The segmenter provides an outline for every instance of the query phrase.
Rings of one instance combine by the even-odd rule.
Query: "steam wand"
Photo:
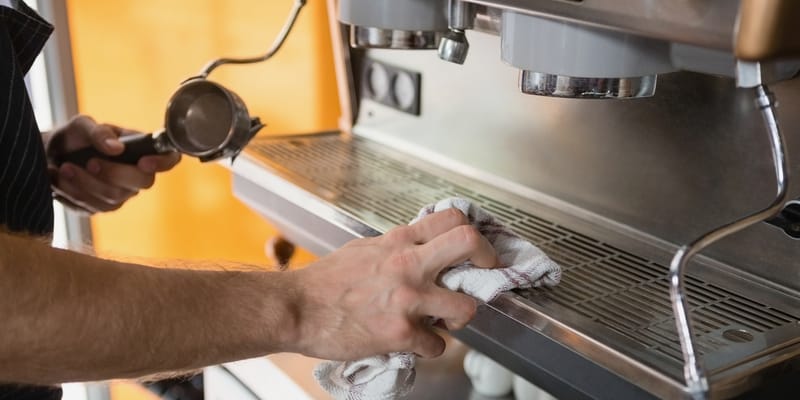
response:
[[[684,283],[684,273],[690,259],[700,251],[718,240],[771,217],[780,212],[787,199],[787,189],[788,171],[784,140],[779,128],[775,113],[774,96],[764,84],[756,86],[756,97],[755,102],[761,113],[769,133],[777,185],[777,195],[769,207],[708,232],[678,250],[672,260],[668,277],[670,286],[670,295],[684,360],[684,374],[689,394],[696,400],[708,398],[709,386],[703,362],[698,358],[693,340],[694,336]]]
[[[300,11],[306,3],[306,0],[296,0],[288,18],[278,36],[269,50],[263,55],[250,58],[219,58],[208,63],[201,71],[198,77],[205,79],[213,70],[222,65],[227,64],[247,64],[265,61],[272,57],[281,47],[296,21]]]

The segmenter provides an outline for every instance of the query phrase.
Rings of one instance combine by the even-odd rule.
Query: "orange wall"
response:
[[[182,80],[197,73],[207,61],[220,56],[252,56],[268,49],[292,6],[292,1],[234,0],[180,0],[158,1],[124,0],[68,0],[69,15],[80,110],[98,120],[151,132],[162,126],[166,102]],[[159,176],[154,187],[141,193],[118,211],[92,217],[95,246],[100,254],[191,259],[223,259],[254,263],[266,263],[263,250],[265,240],[276,233],[267,223],[232,196],[230,171],[219,165],[202,163],[186,156],[175,170]],[[282,50],[268,62],[252,66],[224,66],[212,73],[212,79],[222,83],[242,97],[253,115],[257,115],[268,125],[261,134],[293,133],[335,128],[339,113],[325,5],[323,1],[309,1]],[[301,259],[311,259],[306,253]]]

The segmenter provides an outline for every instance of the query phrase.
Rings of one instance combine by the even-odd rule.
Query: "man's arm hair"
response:
[[[446,344],[427,322],[433,317],[449,329],[462,329],[477,311],[475,299],[441,288],[434,283],[444,268],[470,260],[474,265],[489,268],[497,266],[495,250],[459,210],[451,209],[434,213],[412,225],[398,227],[381,236],[351,241],[307,268],[283,272],[209,271],[155,268],[97,258],[53,248],[38,241],[0,233],[0,382],[49,383],[146,376],[161,371],[186,371],[213,364],[282,351],[335,360],[349,360],[394,352],[412,352],[425,357],[438,356]]]
[[[290,348],[295,334],[297,316],[294,308],[296,293],[293,272],[235,271],[207,271],[155,268],[103,259],[53,248],[39,240],[0,232],[0,382],[43,384],[143,376],[166,371],[186,371],[213,364],[262,355]]]

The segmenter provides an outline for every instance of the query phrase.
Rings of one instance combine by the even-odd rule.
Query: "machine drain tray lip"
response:
[[[661,293],[661,272],[656,266],[670,255],[664,248],[645,241],[632,242],[621,237],[628,252],[591,237],[614,238],[614,234],[585,221],[569,220],[570,224],[562,223],[560,212],[536,205],[535,214],[506,200],[517,196],[479,182],[471,184],[469,179],[427,165],[424,161],[409,162],[409,156],[367,140],[334,132],[320,134],[255,139],[238,162],[253,163],[264,173],[276,175],[306,193],[289,201],[303,202],[313,198],[317,208],[326,207],[325,216],[336,215],[337,222],[349,227],[354,236],[372,235],[408,221],[421,205],[452,195],[471,198],[506,221],[517,231],[533,241],[564,266],[566,280],[554,289],[505,294],[484,308],[491,309],[492,314],[530,326],[530,332],[542,335],[661,398],[685,398],[677,341],[668,332],[674,330],[671,310],[648,296]],[[698,278],[690,279],[690,292],[701,293],[694,300],[707,336],[705,343],[712,384],[727,391],[723,398],[746,389],[735,382],[800,353],[796,339],[800,334],[796,317],[779,310],[800,309],[800,300],[727,273],[713,264],[696,270]],[[769,341],[768,345],[739,344],[731,345],[723,335],[747,334],[756,327],[756,341]],[[748,283],[757,288],[749,299],[727,288],[745,287]],[[603,272],[603,268],[618,268],[621,277],[612,279]],[[725,319],[738,319],[742,313],[744,327]],[[642,313],[645,317],[632,321],[630,314]],[[609,304],[604,297],[610,295],[618,304]],[[530,199],[520,198],[525,205],[531,203]],[[636,322],[643,325],[629,330]]]

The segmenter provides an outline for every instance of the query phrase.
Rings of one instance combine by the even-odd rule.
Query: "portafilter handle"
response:
[[[57,166],[67,162],[85,168],[90,159],[96,158],[124,164],[136,165],[141,157],[151,155],[156,155],[168,153],[175,150],[166,139],[166,135],[160,134],[155,135],[153,134],[138,134],[121,136],[119,139],[124,145],[124,150],[121,154],[112,156],[103,153],[91,146],[74,151],[54,156],[54,160]]]

